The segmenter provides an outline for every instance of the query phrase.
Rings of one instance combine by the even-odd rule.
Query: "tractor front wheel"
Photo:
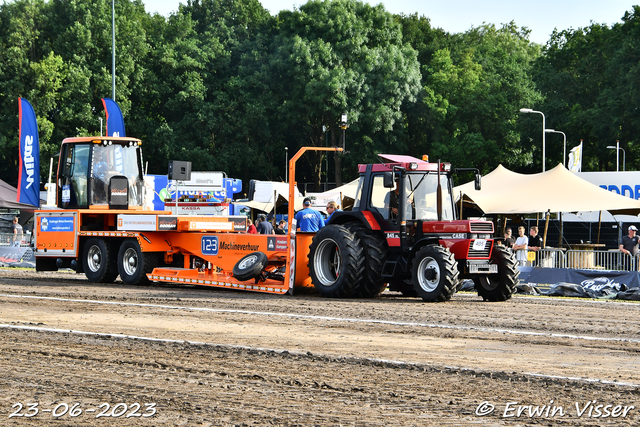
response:
[[[510,249],[495,244],[492,253],[492,262],[498,265],[498,273],[488,275],[478,276],[473,278],[478,295],[482,297],[485,301],[505,301],[511,298],[513,292],[518,282],[520,272],[517,267],[517,263],[514,252]]]
[[[457,288],[459,277],[459,272],[453,254],[441,246],[429,245],[420,249],[417,253],[413,261],[412,273],[413,285],[415,291],[424,301],[431,302],[443,302],[449,300],[455,292]]]
[[[360,241],[357,234],[340,225],[329,225],[322,228],[314,237],[310,246],[308,266],[312,282],[319,294],[325,297],[347,297],[352,296],[360,285],[364,274],[364,256]]]

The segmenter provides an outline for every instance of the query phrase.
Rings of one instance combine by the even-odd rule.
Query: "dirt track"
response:
[[[132,287],[117,283],[95,285],[72,273],[44,273],[0,269],[0,425],[352,425],[365,426],[388,425],[639,425],[640,417],[640,304],[544,298],[516,297],[506,303],[486,303],[470,293],[457,295],[445,304],[427,304],[389,292],[373,300],[331,300],[312,295],[276,296],[217,289],[162,286]],[[27,404],[37,402],[38,414],[32,417],[11,416],[29,414]],[[480,405],[485,401],[496,407],[490,415],[478,416],[489,405]],[[95,418],[105,407],[100,404],[109,403],[108,416]],[[610,404],[608,418],[595,417]],[[73,418],[65,408],[77,403]],[[517,416],[518,405],[528,406]]]

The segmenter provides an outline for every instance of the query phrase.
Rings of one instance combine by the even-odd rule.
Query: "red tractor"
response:
[[[456,220],[451,177],[452,173],[463,171],[475,171],[476,189],[480,189],[480,176],[477,169],[459,169],[452,171],[449,163],[433,163],[408,156],[380,155],[384,163],[359,166],[360,177],[353,210],[334,213],[329,223],[314,236],[309,253],[309,269],[312,282],[321,295],[329,297],[373,297],[382,291],[388,283],[390,290],[400,291],[407,296],[419,296],[425,301],[447,301],[461,286],[463,278],[473,279],[478,295],[489,301],[503,301],[510,298],[518,281],[519,272],[513,251],[495,243],[492,237],[494,231],[492,222],[481,220]]]

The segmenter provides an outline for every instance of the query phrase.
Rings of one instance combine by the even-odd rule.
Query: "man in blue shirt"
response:
[[[304,209],[298,211],[295,217],[297,224],[298,230],[305,232],[316,232],[325,225],[325,221],[321,214],[317,211],[311,208],[311,201],[308,197],[303,200]]]
[[[258,234],[274,234],[273,225],[272,227],[271,223],[266,220],[266,215],[262,214],[261,213],[258,217],[259,224],[257,226],[257,230]]]

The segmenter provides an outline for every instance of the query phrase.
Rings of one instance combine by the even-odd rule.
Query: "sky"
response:
[[[634,4],[640,4],[640,0],[623,1],[619,0],[496,0],[491,1],[473,0],[405,0],[381,1],[366,1],[373,5],[383,3],[387,11],[396,14],[407,14],[417,13],[430,19],[432,27],[441,28],[450,33],[464,32],[472,27],[477,27],[486,23],[499,25],[513,21],[520,27],[526,27],[531,31],[530,40],[544,45],[555,28],[562,30],[571,28],[575,29],[588,26],[593,22],[610,25],[620,22],[626,11],[631,10]],[[177,10],[180,0],[142,0],[148,12],[157,12],[166,16]],[[284,9],[292,10],[306,3],[299,0],[261,0],[262,5],[273,15]]]

